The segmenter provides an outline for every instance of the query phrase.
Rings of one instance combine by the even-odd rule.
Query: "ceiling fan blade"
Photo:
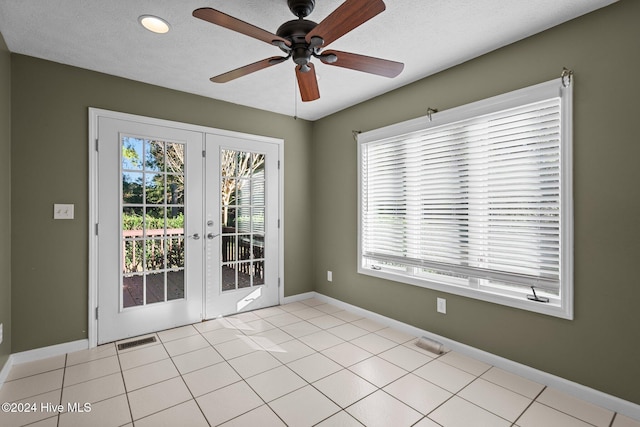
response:
[[[216,83],[225,83],[238,78],[244,76],[280,63],[289,58],[286,57],[275,56],[241,67],[219,75],[213,77],[209,80]]]
[[[341,67],[378,75],[390,78],[394,78],[401,73],[404,67],[403,63],[362,55],[352,53],[333,50],[322,51],[322,55],[317,56],[326,64]],[[330,55],[334,55],[338,58],[333,62],[324,58],[331,59]]]
[[[323,46],[326,46],[385,10],[385,3],[381,0],[346,0],[343,4],[336,9],[305,36],[307,42],[311,43],[311,37],[321,37],[324,41]]]
[[[307,102],[316,100],[320,98],[319,90],[316,77],[314,65],[312,63],[308,63],[309,70],[305,72],[302,70],[302,66],[296,66],[296,74],[298,82],[300,92],[301,96],[303,102]]]
[[[193,11],[193,16],[206,21],[229,29],[265,42],[271,44],[275,41],[284,42],[285,45],[290,46],[291,42],[270,32],[233,17],[217,10],[210,8],[200,8]]]

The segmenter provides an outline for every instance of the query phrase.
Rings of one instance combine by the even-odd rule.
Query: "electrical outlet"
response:
[[[441,313],[446,314],[446,299],[442,298],[437,298],[437,312]]]
[[[332,282],[332,271],[327,271],[327,280],[328,282]]]

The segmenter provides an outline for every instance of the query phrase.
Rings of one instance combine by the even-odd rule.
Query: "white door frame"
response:
[[[97,233],[99,221],[98,212],[98,152],[99,148],[98,135],[98,118],[103,117],[122,120],[126,120],[160,126],[169,127],[198,132],[271,143],[278,145],[280,164],[278,188],[279,196],[278,216],[281,224],[284,224],[284,139],[255,135],[166,120],[89,107],[88,159],[89,163],[89,210],[88,233],[89,239],[88,316],[88,332],[89,348],[97,347],[98,325],[97,319],[98,297],[98,238]],[[279,252],[278,257],[279,297],[281,303],[284,298],[284,227],[278,228]]]

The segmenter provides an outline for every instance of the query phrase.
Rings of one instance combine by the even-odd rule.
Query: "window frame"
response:
[[[569,85],[565,85],[561,78],[499,95],[426,116],[394,124],[359,134],[357,140],[358,202],[358,213],[357,272],[364,275],[422,287],[430,289],[566,319],[573,320],[573,175],[572,142],[573,88],[574,78]],[[500,292],[496,289],[473,288],[456,284],[455,278],[444,278],[440,275],[417,277],[392,269],[372,269],[364,266],[363,247],[363,172],[362,167],[364,146],[369,143],[459,121],[521,106],[556,97],[560,98],[560,286],[559,295],[548,303],[544,303],[528,300],[526,294],[532,294],[513,287]],[[539,295],[549,296],[535,289]]]

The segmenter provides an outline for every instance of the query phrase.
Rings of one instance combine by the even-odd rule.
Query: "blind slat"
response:
[[[384,263],[434,269],[449,274],[506,281],[510,283],[537,283],[549,289],[559,289],[561,232],[560,227],[560,99],[554,98],[504,111],[363,144],[361,162],[362,256]]]

